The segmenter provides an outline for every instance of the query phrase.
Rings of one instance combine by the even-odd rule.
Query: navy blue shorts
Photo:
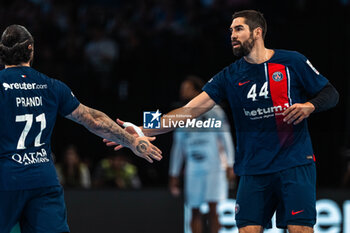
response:
[[[20,223],[21,233],[54,233],[69,232],[69,228],[67,224],[67,219],[66,208],[64,200],[63,190],[61,186],[55,186],[51,187],[47,187],[27,190],[11,191],[0,191],[0,233],[9,233],[18,221]]]
[[[271,228],[271,218],[276,210],[276,226],[279,228],[287,228],[288,225],[296,225],[313,227],[316,222],[316,172],[315,163],[306,165],[295,167],[271,174],[261,175],[242,176],[238,188],[236,204],[236,223],[239,228],[250,225],[259,225],[265,228]]]

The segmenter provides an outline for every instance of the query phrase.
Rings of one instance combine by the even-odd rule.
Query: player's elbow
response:
[[[339,101],[339,93],[332,85],[330,89],[331,93],[329,96],[328,101],[328,106],[327,110],[328,109],[335,107],[338,103]]]

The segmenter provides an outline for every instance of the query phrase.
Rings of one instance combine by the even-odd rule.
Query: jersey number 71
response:
[[[26,122],[25,126],[19,138],[17,145],[17,149],[26,149],[25,145],[25,141],[28,134],[32,126],[33,122],[33,114],[27,114],[23,115],[17,115],[16,118],[16,122]],[[40,126],[41,125],[39,134],[37,135],[35,139],[34,144],[35,147],[39,147],[45,144],[40,142],[41,138],[42,132],[46,127],[46,122],[45,113],[42,113],[35,118],[36,122],[40,122]]]

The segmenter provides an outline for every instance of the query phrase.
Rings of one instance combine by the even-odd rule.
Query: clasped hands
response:
[[[162,159],[162,154],[161,150],[149,142],[156,140],[156,137],[149,137],[145,136],[140,128],[135,125],[131,123],[122,121],[118,119],[117,118],[117,123],[122,127],[130,134],[135,137],[135,141],[133,143],[130,148],[136,155],[147,160],[148,162],[153,163],[153,159],[159,161]],[[124,147],[123,145],[110,141],[106,139],[103,139],[103,142],[108,146],[114,146],[114,150],[116,151]]]

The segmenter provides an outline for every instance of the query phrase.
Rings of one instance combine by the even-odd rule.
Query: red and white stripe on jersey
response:
[[[267,63],[267,70],[265,66],[265,72],[267,72],[270,91],[272,101],[274,108],[280,110],[275,110],[275,117],[278,134],[279,139],[282,147],[286,147],[292,143],[293,139],[293,125],[283,122],[284,115],[283,117],[282,113],[291,105],[292,101],[290,97],[290,78],[289,71],[287,67],[283,65],[274,63]]]

